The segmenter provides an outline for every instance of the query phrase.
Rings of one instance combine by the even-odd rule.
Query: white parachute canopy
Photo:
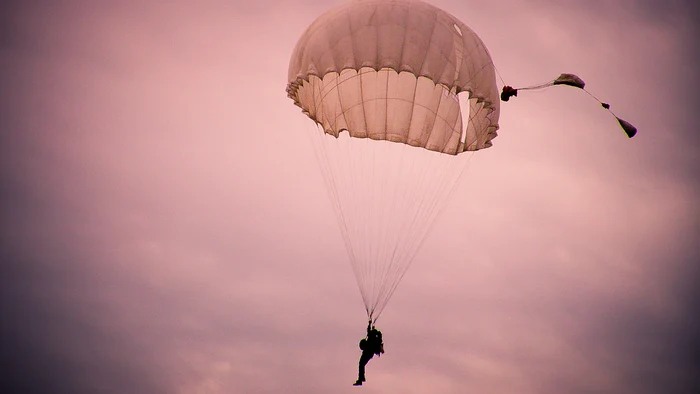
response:
[[[358,0],[328,11],[311,24],[299,40],[290,60],[287,94],[317,126],[308,128],[312,139],[369,318],[377,319],[415,256],[437,215],[449,196],[469,159],[460,153],[490,147],[497,130],[500,104],[493,63],[484,44],[471,29],[445,11],[417,0]]]

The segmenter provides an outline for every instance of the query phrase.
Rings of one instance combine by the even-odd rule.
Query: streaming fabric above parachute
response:
[[[288,95],[317,126],[310,133],[370,321],[376,320],[401,280],[468,162],[469,156],[460,154],[490,147],[497,134],[500,103],[493,62],[481,39],[466,25],[443,10],[418,0],[357,0],[328,11],[311,24],[298,41],[290,60],[287,90]]]
[[[610,108],[609,104],[602,101],[585,89],[585,82],[579,77],[573,74],[563,73],[557,78],[551,81],[542,84],[534,85],[517,89],[507,85],[502,88],[501,99],[506,102],[509,101],[510,97],[517,96],[518,91],[527,90],[538,90],[557,85],[565,85],[578,88],[584,91],[600,103],[602,107],[610,112],[616,119],[629,138],[635,137],[637,131],[636,127],[614,114]]]

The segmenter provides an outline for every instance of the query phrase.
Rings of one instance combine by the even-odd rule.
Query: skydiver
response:
[[[359,372],[357,381],[352,385],[357,386],[361,386],[364,381],[366,381],[365,376],[365,367],[375,354],[379,356],[384,353],[382,333],[372,325],[372,321],[370,320],[367,327],[367,337],[362,339],[359,344],[359,346],[362,352],[359,362]]]

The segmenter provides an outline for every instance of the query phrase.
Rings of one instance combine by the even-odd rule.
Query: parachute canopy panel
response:
[[[318,18],[301,37],[290,60],[287,91],[290,98],[312,119],[323,126],[326,133],[338,136],[341,131],[348,131],[351,137],[393,141],[444,153],[453,154],[489,147],[498,127],[499,95],[492,59],[482,41],[471,29],[445,11],[417,0],[358,0],[333,9]],[[469,92],[469,120],[463,122],[458,93]]]

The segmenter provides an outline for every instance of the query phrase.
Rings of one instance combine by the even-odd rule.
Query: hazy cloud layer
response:
[[[285,95],[288,59],[303,29],[337,1],[271,1],[171,5],[50,3],[3,5],[0,22],[0,81],[0,209],[3,391],[18,393],[343,393],[352,391],[366,317],[306,131],[307,120]],[[700,253],[700,151],[694,87],[698,85],[697,6],[689,1],[530,1],[472,2],[437,0],[433,3],[458,17],[482,36],[506,84],[521,86],[546,81],[565,71],[579,74],[593,92],[641,130],[633,140],[626,139],[613,118],[582,92],[565,88],[520,97],[502,105],[501,129],[493,148],[474,154],[469,169],[380,321],[388,353],[370,362],[365,393],[694,393],[700,391],[697,306]]]

